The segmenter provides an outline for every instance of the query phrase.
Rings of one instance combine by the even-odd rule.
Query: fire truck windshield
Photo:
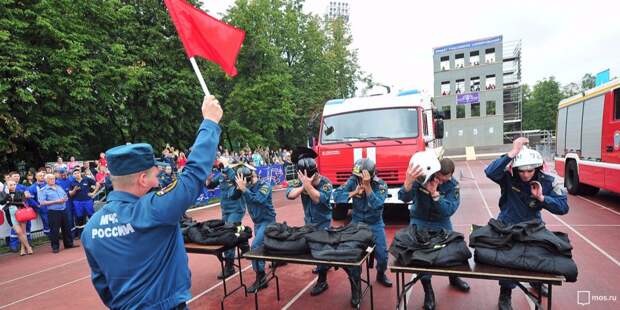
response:
[[[418,113],[416,108],[392,108],[390,109],[383,109],[358,111],[324,117],[323,127],[321,135],[321,143],[327,144],[332,143],[355,141],[364,141],[386,139],[391,139],[414,138],[418,136]]]

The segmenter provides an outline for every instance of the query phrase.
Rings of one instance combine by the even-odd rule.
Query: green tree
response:
[[[581,83],[581,91],[585,91],[595,87],[596,77],[592,74],[590,73],[586,73],[582,78]]]
[[[533,87],[531,92],[524,101],[523,122],[523,130],[546,129],[554,130],[555,128],[557,113],[557,106],[559,102],[563,97],[560,91],[560,85],[553,76],[537,82]]]
[[[126,0],[94,1],[48,0],[21,1],[0,0],[0,135],[0,167],[14,167],[18,157],[33,166],[55,159],[56,155],[95,158],[99,152],[112,146],[129,142],[149,142],[158,150],[168,143],[175,146],[188,147],[193,140],[200,117],[199,110],[202,92],[162,1]],[[212,93],[219,98],[226,112],[222,121],[223,140],[230,148],[244,145],[291,146],[304,143],[307,134],[306,125],[328,99],[353,96],[356,83],[362,75],[357,64],[356,51],[350,48],[351,36],[347,25],[341,20],[332,21],[302,12],[303,0],[238,0],[223,19],[245,30],[247,35],[237,62],[239,75],[230,79],[215,64],[202,60],[198,61]]]

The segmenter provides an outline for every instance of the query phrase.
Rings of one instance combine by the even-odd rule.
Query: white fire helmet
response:
[[[527,146],[523,146],[520,152],[516,156],[513,160],[512,167],[521,170],[531,170],[543,166],[543,159],[540,153],[534,150],[530,149]]]
[[[424,185],[430,179],[432,175],[440,170],[441,166],[436,154],[434,150],[430,148],[424,151],[415,153],[411,158],[409,164],[411,166],[420,166],[423,170],[423,175],[417,180]]]

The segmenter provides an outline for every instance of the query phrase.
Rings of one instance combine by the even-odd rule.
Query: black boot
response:
[[[350,302],[352,307],[357,308],[360,306],[361,300],[361,282],[359,278],[353,280],[350,276],[349,279],[351,286],[351,300]]]
[[[511,301],[511,294],[512,290],[513,289],[509,288],[500,287],[500,292],[498,306],[499,310],[512,310]]]
[[[425,295],[424,298],[424,302],[423,309],[427,310],[431,310],[435,309],[435,305],[436,307],[434,292],[431,284],[431,280],[429,279],[422,279],[421,281]]]
[[[469,284],[464,281],[460,278],[455,276],[451,276],[450,275],[449,280],[450,285],[454,287],[463,292],[467,292],[471,289],[470,288]]]
[[[384,272],[380,273],[377,273],[376,280],[378,282],[384,286],[387,287],[392,287],[392,283],[387,277]]]
[[[223,279],[227,278],[231,276],[235,273],[234,264],[234,258],[226,258],[225,261],[225,266],[224,271],[220,273],[217,277],[219,279]]]
[[[316,296],[328,289],[327,276],[327,270],[323,270],[319,272],[319,274],[318,279],[316,284],[315,285],[312,289],[310,293],[311,296]]]
[[[258,271],[255,282],[246,290],[250,293],[256,293],[260,290],[268,287],[267,277],[266,276],[265,272],[259,272]]]
[[[548,286],[543,284],[539,282],[531,282],[530,285],[535,291],[536,294],[538,294],[540,288],[541,295],[544,297],[548,297]]]

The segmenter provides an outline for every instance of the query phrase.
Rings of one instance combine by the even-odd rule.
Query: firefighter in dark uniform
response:
[[[218,176],[208,180],[207,188],[213,189],[219,186],[221,193],[221,198],[220,203],[222,215],[222,220],[226,223],[240,223],[244,217],[246,208],[244,199],[242,199],[241,194],[237,189],[235,181],[236,174],[234,168],[228,164],[227,160],[223,158],[219,158],[220,163],[218,169],[220,173]],[[230,249],[224,253],[225,265],[224,272],[219,274],[216,278],[220,279],[227,278],[235,273],[234,265],[235,249]]]
[[[514,140],[512,150],[489,164],[485,169],[486,176],[501,187],[501,196],[499,202],[500,212],[497,219],[508,224],[514,224],[535,219],[542,220],[540,212],[544,209],[554,214],[563,215],[569,212],[566,190],[561,182],[552,176],[543,173],[543,159],[540,153],[525,146],[529,141],[526,137],[521,137]],[[500,281],[500,294],[498,304],[501,310],[511,309],[511,291],[517,285],[512,281]],[[538,282],[529,283],[544,296],[548,295],[547,287]],[[511,164],[511,169],[506,168]]]
[[[304,219],[305,225],[313,225],[318,229],[326,229],[330,227],[332,215],[332,209],[330,203],[331,196],[333,188],[329,179],[319,174],[315,159],[317,155],[313,150],[301,147],[293,151],[291,158],[296,164],[298,179],[291,181],[287,190],[287,198],[293,200],[301,197],[302,204],[304,212]],[[328,267],[320,264],[316,269],[318,276],[318,280],[310,293],[312,297],[320,294],[328,288],[327,277]]]
[[[352,218],[351,223],[366,223],[372,231],[375,244],[375,256],[377,263],[377,270],[376,281],[386,287],[391,287],[392,283],[385,274],[387,267],[388,258],[387,251],[387,244],[383,219],[383,208],[385,200],[387,196],[387,187],[386,183],[375,175],[375,163],[370,159],[364,158],[356,161],[353,168],[352,175],[345,184],[334,191],[334,199],[336,203],[346,203],[352,198]],[[347,270],[351,284],[352,294],[351,304],[355,307],[359,305],[361,296],[360,290],[361,284],[360,282],[361,270],[358,266]]]
[[[221,131],[218,123],[222,116],[222,110],[216,98],[211,96],[203,100],[202,109],[203,120],[199,128],[192,152],[182,173],[177,180],[159,191],[150,192],[151,188],[157,187],[159,182],[153,149],[150,145],[143,143],[118,146],[107,151],[106,155],[114,189],[107,197],[107,204],[95,214],[86,225],[81,237],[87,260],[92,272],[91,280],[104,305],[112,309],[186,309],[186,303],[191,297],[191,276],[179,222],[188,207],[192,205],[201,193],[214,161]]]
[[[255,171],[244,165],[237,169],[237,174],[236,179],[237,189],[242,193],[242,197],[246,203],[247,210],[254,224],[254,238],[250,249],[255,250],[263,245],[265,228],[270,224],[275,223],[276,219],[276,215],[272,200],[272,189],[270,183],[264,181],[259,178]],[[256,280],[247,290],[251,293],[256,293],[260,290],[266,288],[268,285],[265,269],[265,264],[264,260],[252,260],[252,267],[256,274]]]
[[[440,161],[433,150],[427,150],[413,155],[406,173],[405,181],[398,194],[398,198],[404,202],[412,202],[410,209],[410,224],[425,229],[445,229],[449,231],[453,230],[450,218],[456,211],[460,204],[459,183],[452,177],[455,168],[454,163],[449,159],[445,158]],[[436,304],[433,289],[431,283],[431,275],[421,275],[421,282],[425,293],[424,304],[424,309],[435,309]],[[468,292],[470,288],[466,282],[456,276],[449,276],[449,284],[464,292]]]

